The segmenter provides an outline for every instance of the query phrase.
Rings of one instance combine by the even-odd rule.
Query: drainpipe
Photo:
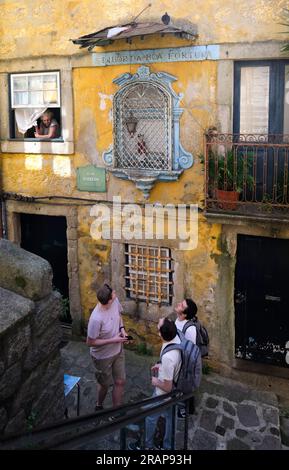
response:
[[[2,190],[2,173],[0,170],[0,238],[8,239],[7,228],[7,220],[6,207],[4,197]],[[0,164],[1,166],[1,161]]]
[[[1,206],[0,225],[0,234],[3,239],[8,239],[7,222],[7,216],[5,200],[4,201],[2,194],[1,197]]]
[[[3,238],[3,233],[2,218],[2,199],[0,202],[0,239]]]

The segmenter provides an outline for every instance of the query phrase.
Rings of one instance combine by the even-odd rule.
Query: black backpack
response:
[[[178,378],[176,383],[174,383],[174,388],[186,394],[191,392],[198,388],[200,384],[202,375],[202,363],[200,351],[199,347],[193,343],[189,340],[187,340],[182,332],[178,330],[178,336],[180,337],[181,343],[179,344],[173,343],[166,346],[161,353],[160,360],[162,359],[163,355],[167,352],[171,350],[179,350],[181,353],[182,362],[181,367]]]
[[[196,328],[196,343],[199,348],[200,348],[202,358],[203,357],[208,356],[209,342],[209,337],[207,329],[201,324],[197,318],[196,316],[194,320],[188,320],[185,324],[181,332],[185,335],[186,330],[191,326],[195,326]]]

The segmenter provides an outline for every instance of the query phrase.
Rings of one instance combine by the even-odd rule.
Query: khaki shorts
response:
[[[121,351],[120,353],[112,357],[104,359],[97,359],[92,356],[92,360],[95,368],[95,373],[96,379],[100,385],[104,386],[108,386],[113,384],[117,380],[125,380],[126,376],[125,372],[125,368],[124,351]]]

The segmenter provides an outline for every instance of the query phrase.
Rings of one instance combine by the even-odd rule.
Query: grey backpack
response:
[[[209,337],[207,329],[201,324],[197,318],[193,319],[195,320],[188,320],[185,324],[182,330],[182,332],[185,336],[185,333],[190,326],[195,326],[196,328],[196,343],[199,348],[200,348],[202,358],[203,357],[208,356],[209,342]]]
[[[182,332],[178,330],[178,334],[180,338],[181,342],[180,344],[173,343],[166,346],[161,353],[160,360],[162,359],[163,355],[169,351],[174,350],[178,350],[181,352],[182,362],[181,367],[177,381],[174,384],[174,388],[186,394],[191,392],[198,388],[200,384],[202,375],[202,363],[200,350],[198,346],[194,344],[189,340],[187,340]]]

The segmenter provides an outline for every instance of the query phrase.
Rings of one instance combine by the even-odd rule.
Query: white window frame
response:
[[[24,73],[10,74],[11,100],[11,108],[13,109],[22,108],[20,109],[27,108],[42,108],[40,107],[47,108],[61,108],[60,91],[60,71],[51,71],[47,72],[42,72]],[[57,103],[53,103],[31,104],[22,104],[18,105],[14,103],[14,97],[15,97],[14,93],[19,92],[25,92],[29,93],[28,80],[27,81],[27,88],[22,90],[14,90],[14,79],[20,77],[26,77],[37,76],[47,76],[49,75],[55,75],[57,83]],[[43,88],[40,90],[32,90],[35,91],[44,91]]]
[[[73,83],[72,68],[70,59],[66,58],[46,58],[45,64],[42,59],[29,60],[23,59],[20,64],[18,59],[9,62],[8,70],[0,74],[0,89],[3,91],[0,94],[0,108],[2,111],[0,123],[0,143],[2,153],[29,154],[37,154],[70,155],[74,154],[74,112],[73,105],[74,101],[73,92]],[[59,85],[61,101],[60,111],[61,115],[61,138],[47,140],[43,139],[19,139],[10,137],[10,120],[11,100],[10,77],[12,74],[19,75],[24,75],[30,73],[44,73],[44,66],[47,73],[59,71]]]
[[[128,265],[126,265],[128,277],[128,287],[132,289],[134,282],[131,278],[131,276],[138,275],[143,276],[143,283],[145,287],[148,270],[145,269],[145,264],[147,261],[146,251],[153,251],[155,258],[155,263],[157,263],[157,255],[159,248],[164,252],[166,257],[165,264],[166,272],[159,273],[156,268],[156,272],[150,271],[149,276],[151,281],[160,277],[167,280],[166,288],[166,297],[161,299],[161,304],[170,305],[172,296],[170,291],[171,277],[170,275],[172,271],[171,264],[173,260],[172,259],[170,249],[165,247],[156,247],[141,245],[127,244],[127,253]],[[131,290],[128,290],[129,298],[133,299],[137,299],[145,301],[159,303],[159,298],[150,292],[148,297],[142,293],[137,295]],[[133,252],[136,248],[138,255],[143,260],[138,269],[134,269],[130,267],[133,263],[133,258],[136,259],[136,252]],[[142,251],[142,255],[140,255],[140,251]]]

